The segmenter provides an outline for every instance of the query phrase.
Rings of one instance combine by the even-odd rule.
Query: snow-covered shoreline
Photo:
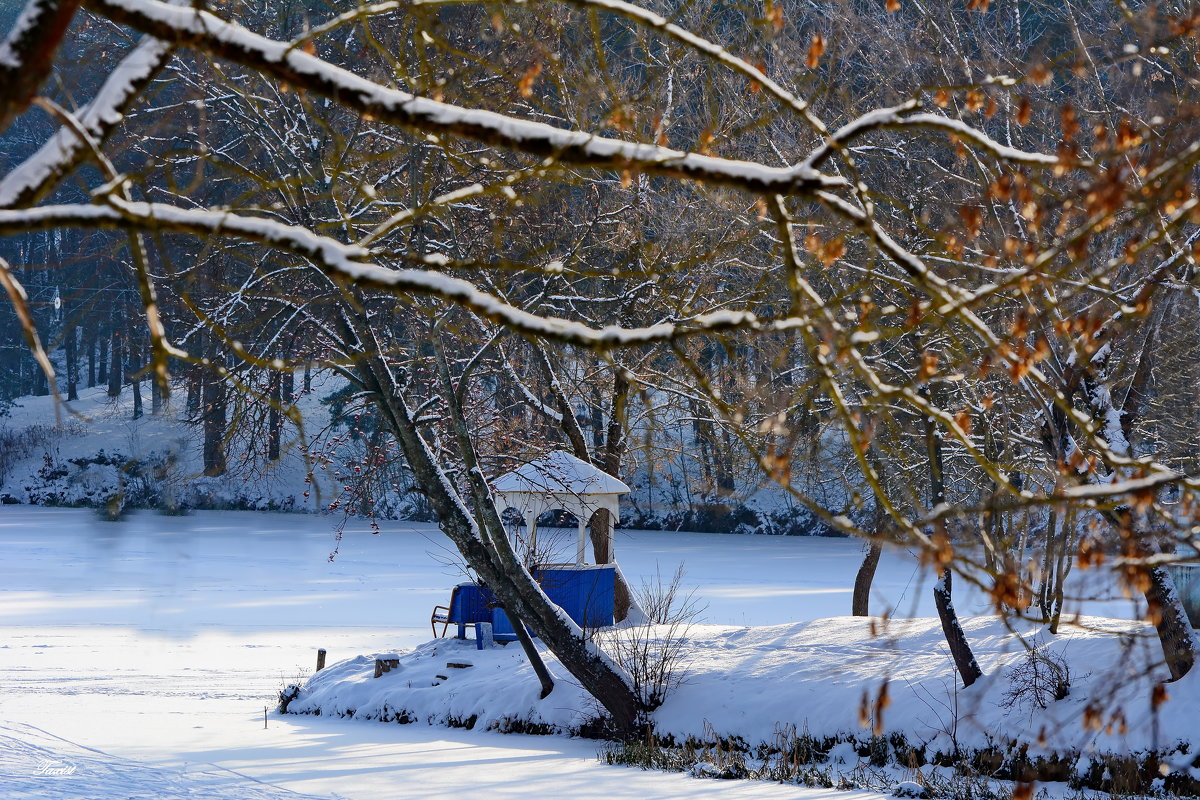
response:
[[[883,737],[897,759],[917,754],[921,764],[965,762],[985,752],[998,754],[997,773],[1008,774],[1012,756],[1029,763],[1048,762],[1082,781],[1093,762],[1166,758],[1192,780],[1200,779],[1200,770],[1186,766],[1200,741],[1194,710],[1200,706],[1200,680],[1188,679],[1171,685],[1168,701],[1154,710],[1148,701],[1154,686],[1169,677],[1160,664],[1152,629],[1142,623],[1082,616],[1053,637],[1036,624],[1007,622],[999,617],[974,617],[964,624],[986,677],[966,690],[958,683],[936,618],[896,619],[836,617],[773,626],[693,626],[687,633],[682,666],[687,678],[650,717],[658,741],[702,747],[719,739],[748,754],[780,746],[781,732],[799,732],[829,750],[837,744],[849,745],[846,772],[872,759],[867,754]],[[598,706],[547,652],[543,654],[559,682],[550,697],[538,700],[539,683],[519,648],[495,646],[478,651],[473,641],[430,640],[400,656],[399,667],[375,679],[373,656],[366,654],[340,662],[311,677],[290,702],[288,712],[378,721],[573,735],[595,728]],[[1020,681],[1014,674],[1031,651],[1071,666],[1070,694],[1041,707],[1005,699]],[[889,700],[881,709],[878,700],[882,691]]]

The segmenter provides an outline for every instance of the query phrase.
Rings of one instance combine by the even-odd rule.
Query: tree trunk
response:
[[[1197,646],[1196,637],[1175,586],[1173,578],[1166,567],[1159,566],[1148,570],[1149,586],[1145,593],[1149,606],[1150,617],[1158,632],[1166,663],[1174,680],[1180,680],[1194,667]]]
[[[1065,579],[1071,568],[1072,560],[1069,555],[1074,546],[1074,537],[1072,533],[1075,523],[1075,517],[1074,513],[1067,513],[1062,528],[1062,540],[1057,552],[1057,557],[1054,572],[1054,583],[1051,591],[1052,597],[1052,609],[1050,617],[1049,632],[1053,635],[1057,635],[1060,624],[1065,595]]]
[[[538,699],[544,699],[551,694],[554,688],[554,682],[523,621],[511,611],[506,610],[505,612],[513,626],[514,632],[532,666],[541,686],[541,692]]]
[[[949,567],[944,567],[934,589],[934,599],[943,631],[955,665],[966,688],[970,686],[983,675],[962,628],[952,601],[952,574]],[[925,417],[925,440],[930,470],[930,507],[936,508],[945,502],[945,486],[941,437],[933,417]],[[939,530],[936,535],[945,537],[945,530]],[[923,388],[919,391],[928,399],[928,395]]]
[[[594,384],[592,387],[590,408],[589,406],[590,426],[592,430],[592,436],[593,448],[598,452],[604,445],[603,408],[599,386]]]
[[[543,346],[534,344],[534,351],[549,386],[560,416],[560,425],[577,458],[594,464],[600,469],[615,477],[619,476],[625,445],[626,410],[631,385],[626,372],[620,365],[614,365],[614,382],[609,423],[606,430],[602,448],[594,456],[589,452],[587,442],[569,399]],[[614,559],[612,536],[614,524],[607,510],[599,509],[588,522],[595,562],[599,564],[612,563]],[[617,622],[625,620],[632,604],[632,592],[619,573],[615,576],[614,597],[614,617]]]
[[[194,420],[200,416],[200,412],[203,377],[199,367],[189,366],[186,375],[187,386],[186,409],[189,418]]]
[[[1037,591],[1037,600],[1043,623],[1048,623],[1051,619],[1055,603],[1054,590],[1055,592],[1058,559],[1057,554],[1060,547],[1065,543],[1060,541],[1058,530],[1058,510],[1052,507],[1048,515],[1045,546],[1041,574]]]
[[[223,475],[227,470],[224,448],[224,440],[226,424],[226,388],[224,382],[216,375],[206,375],[202,388],[203,460],[204,475],[215,476]]]
[[[563,665],[608,712],[615,730],[629,736],[640,722],[642,708],[627,677],[594,644],[585,640],[579,627],[559,613],[512,550],[469,440],[464,440],[464,424],[453,391],[446,393],[462,459],[470,482],[475,517],[445,477],[422,437],[385,361],[370,352],[376,351],[358,320],[354,320],[358,355],[354,366],[365,390],[371,393],[382,418],[395,437],[417,483],[437,514],[442,531],[453,541],[468,564],[504,606],[532,628]]]
[[[1166,664],[1174,681],[1185,676],[1195,664],[1197,650],[1200,646],[1177,591],[1170,570],[1164,566],[1142,567],[1147,580],[1145,592],[1149,621],[1155,626]],[[1122,531],[1123,538],[1127,537],[1127,552],[1135,558],[1145,558],[1154,554],[1153,534],[1148,525],[1138,525],[1138,515],[1127,506],[1103,513]]]
[[[162,408],[162,387],[158,379],[153,379],[150,381],[151,393],[151,403],[152,407],[151,411],[152,415],[160,415]]]
[[[85,328],[87,332],[85,336],[85,344],[87,351],[88,366],[87,387],[92,389],[96,384],[96,348],[97,344],[96,329],[94,325],[90,325]]]
[[[120,331],[114,329],[111,335],[110,354],[110,362],[108,370],[108,386],[107,393],[110,398],[116,398],[121,394],[123,371],[123,358],[122,337]]]
[[[877,541],[870,541],[864,558],[856,575],[853,591],[852,602],[852,615],[857,616],[869,616],[869,597],[874,575],[879,562],[883,546]]]
[[[137,420],[143,416],[143,402],[140,379],[141,366],[138,362],[138,350],[130,346],[128,355],[127,372],[127,378],[132,387],[133,403],[132,419]]]
[[[632,387],[629,375],[623,366],[618,363],[613,366],[614,372],[609,421],[605,433],[604,445],[599,466],[604,472],[619,478],[626,446],[627,416],[628,402]],[[616,561],[613,542],[614,524],[607,510],[600,510],[593,516],[592,529],[593,546],[597,551],[597,563],[607,563]],[[615,575],[614,596],[614,619],[619,623],[627,618],[632,602],[632,591],[619,572]],[[600,550],[596,544],[597,534],[603,541],[604,562],[600,560]],[[602,531],[597,530],[597,523],[603,523]]]
[[[30,375],[32,379],[32,389],[31,393],[35,396],[46,396],[50,394],[49,380],[43,369],[31,358],[26,359],[31,365]]]
[[[92,385],[99,385],[106,384],[108,379],[108,347],[110,338],[101,334],[97,340],[98,352],[96,381]]]
[[[952,571],[946,567],[934,587],[934,597],[944,635],[950,649],[952,658],[965,687],[969,687],[983,675],[959,622],[952,600]]]
[[[269,397],[268,428],[268,460],[277,461],[280,456],[280,452],[282,425],[282,375],[276,372],[270,376],[268,393]]]
[[[64,346],[66,366],[67,400],[72,401],[78,400],[78,374],[79,370],[78,357],[77,332],[75,324],[68,324],[64,330]]]
[[[1163,567],[1145,568],[1146,584],[1145,595],[1151,622],[1155,625],[1166,664],[1174,681],[1182,678],[1193,666],[1200,646],[1180,601],[1169,571]],[[1114,409],[1111,389],[1106,380],[1108,368],[1107,358],[1098,362],[1093,358],[1078,382],[1093,418],[1105,420]],[[1133,509],[1126,506],[1101,512],[1128,541],[1128,551],[1135,557],[1143,557],[1153,554],[1153,532],[1148,525],[1139,525]],[[1162,317],[1156,314],[1155,321],[1149,324],[1142,356],[1126,399],[1145,396],[1150,373],[1149,365]],[[1121,455],[1130,455],[1129,444],[1135,416],[1133,402],[1121,411],[1120,422],[1125,442],[1116,448]],[[1056,441],[1060,449],[1066,432],[1061,426]],[[1102,387],[1108,391],[1098,391]]]

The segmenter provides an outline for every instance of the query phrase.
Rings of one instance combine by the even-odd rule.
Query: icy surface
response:
[[[435,680],[450,659],[474,663],[431,690],[469,710],[466,674],[512,655],[504,648],[479,655],[469,644],[430,644],[429,612],[462,577],[444,537],[431,525],[387,522],[376,537],[365,524],[351,523],[334,561],[333,517],[242,512],[199,512],[181,518],[140,511],[122,523],[101,522],[92,510],[0,506],[0,718],[10,758],[0,770],[0,796],[8,798],[178,797],[186,787],[204,787],[192,796],[233,797],[221,774],[252,799],[279,788],[327,798],[454,797],[481,790],[494,797],[679,798],[709,795],[736,798],[846,798],[853,795],[770,785],[707,781],[599,765],[596,742],[307,716],[263,716],[285,684],[310,675],[318,647],[327,648],[330,674],[380,653],[425,654]],[[858,542],[846,540],[622,531],[616,533],[616,553],[631,583],[686,561],[687,581],[708,604],[694,678],[659,714],[681,730],[704,723],[746,731],[765,708],[853,721],[869,664],[854,629],[870,623],[842,618],[850,604],[852,580],[863,553]],[[879,669],[892,676],[893,717],[935,725],[952,687],[927,674],[931,708],[901,691],[917,673],[945,668],[931,619],[891,623],[898,649],[883,656]],[[872,610],[931,617],[929,585],[908,553],[888,553],[881,559]],[[28,757],[75,763],[81,776],[102,763],[129,776],[124,795],[100,790],[80,778],[26,775]],[[1093,646],[1111,647],[1111,640],[1083,638],[1059,644],[1098,682],[1102,674]],[[797,677],[829,687],[794,686],[784,698],[770,692],[769,676],[793,659]],[[965,625],[989,669],[997,632],[986,620]],[[545,703],[549,717],[570,711],[579,691],[565,682]],[[1112,600],[1071,607],[1111,617],[1135,612],[1129,601]],[[965,585],[955,597],[963,614],[975,615],[987,605]],[[407,663],[402,671],[366,684],[393,685],[419,677]],[[535,682],[508,675],[514,692],[536,692]],[[1071,707],[1064,707],[1064,723],[1079,731]],[[103,751],[91,761],[76,746]],[[142,793],[165,786],[179,794]],[[1163,717],[1164,734],[1179,720]]]
[[[603,800],[627,798],[840,798],[867,796],[752,783],[713,782],[599,765],[596,741],[510,735],[432,727],[270,714],[265,731],[263,713],[286,683],[311,674],[317,647],[328,649],[330,667],[347,658],[414,649],[430,640],[429,613],[463,576],[450,562],[449,543],[430,525],[383,523],[383,534],[374,537],[365,524],[351,524],[332,563],[334,517],[243,512],[199,512],[181,518],[140,511],[121,523],[101,522],[92,510],[0,506],[0,726],[12,742],[71,767],[82,746],[103,751],[76,768],[79,776],[108,760],[112,772],[127,775],[122,794],[79,778],[32,776],[13,759],[0,768],[0,797],[69,800],[116,797],[233,797],[232,790],[206,791],[222,773],[254,800],[275,786],[312,796],[370,800],[385,797],[459,798],[471,791],[499,798],[558,797]],[[851,577],[860,555],[852,542],[617,531],[617,551],[634,584],[660,564],[667,575],[681,558],[695,564],[695,580],[723,569],[710,594],[710,616],[725,621],[778,621],[849,604],[849,588],[820,588],[814,604],[754,602],[749,593],[793,590],[795,558],[840,565],[833,584]],[[755,582],[752,562],[774,553],[788,567]],[[154,792],[163,786],[204,787],[191,795]],[[890,588],[902,591],[913,565],[900,565],[901,584]],[[29,724],[65,741],[43,739]],[[741,566],[728,564],[736,552]]]

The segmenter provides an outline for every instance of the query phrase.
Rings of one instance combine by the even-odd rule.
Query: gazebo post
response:
[[[577,513],[576,516],[578,524],[578,530],[576,560],[576,565],[581,566],[585,563],[586,553],[586,538],[587,524],[582,513]]]
[[[527,528],[527,542],[530,554],[536,554],[537,522],[538,512],[533,509],[526,509],[524,516]]]

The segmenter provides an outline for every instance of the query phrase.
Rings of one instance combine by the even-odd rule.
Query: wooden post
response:
[[[375,665],[374,678],[379,678],[384,674],[399,666],[399,658],[394,656],[388,657],[380,657],[375,659]]]
[[[317,654],[316,671],[321,671],[325,667],[326,657],[326,650],[323,648],[318,648]]]

